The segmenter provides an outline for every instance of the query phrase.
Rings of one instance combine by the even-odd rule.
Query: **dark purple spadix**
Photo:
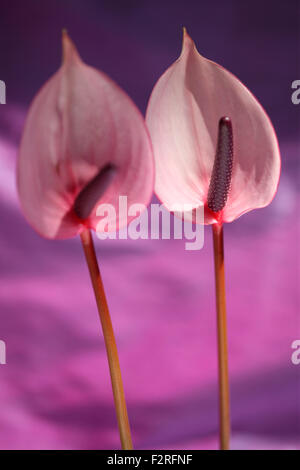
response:
[[[79,218],[83,220],[87,218],[90,214],[94,207],[97,202],[105,192],[108,187],[112,181],[116,173],[116,167],[112,164],[108,164],[103,167],[95,177],[89,182],[79,194],[76,199],[73,207],[74,211]]]
[[[233,139],[232,124],[229,117],[222,117],[219,122],[218,139],[216,154],[211,177],[208,193],[207,201],[207,205],[210,210],[214,212],[220,212],[225,206],[230,188],[231,182],[233,163]]]

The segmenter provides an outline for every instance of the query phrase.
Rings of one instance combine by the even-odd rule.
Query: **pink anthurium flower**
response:
[[[21,143],[17,172],[17,181],[20,199],[25,216],[34,229],[46,238],[68,238],[80,234],[84,252],[91,278],[100,317],[107,353],[122,448],[127,450],[132,449],[132,441],[115,338],[104,289],[98,265],[90,229],[99,229],[97,209],[101,204],[110,205],[115,209],[107,216],[107,229],[116,230],[130,222],[131,218],[119,210],[119,196],[126,196],[128,205],[136,203],[146,205],[152,196],[154,180],[154,164],[150,139],[142,116],[129,97],[106,75],[83,63],[68,35],[63,32],[63,62],[60,68],[38,93],[29,110]]]
[[[230,420],[226,314],[224,261],[223,222],[231,222],[248,211],[268,205],[276,193],[280,172],[280,154],[276,136],[270,120],[259,103],[244,85],[227,70],[200,55],[188,34],[184,31],[183,46],[181,56],[159,79],[152,92],[147,110],[146,121],[151,135],[156,165],[156,179],[155,190],[159,198],[169,210],[187,204],[194,209],[185,215],[199,221],[194,215],[198,208],[204,208],[204,223],[212,225],[213,232],[218,336],[219,389],[220,434],[220,449],[229,449],[230,433]],[[173,211],[179,215],[180,211]]]
[[[204,222],[209,225],[219,221],[230,222],[252,209],[263,207],[270,203],[277,189],[280,171],[280,155],[276,135],[269,119],[262,107],[252,94],[240,81],[224,68],[200,55],[189,35],[185,31],[181,56],[166,71],[160,78],[153,89],[148,106],[146,118],[152,141],[156,166],[156,175],[155,192],[167,208],[171,209],[174,204],[190,203],[194,207],[204,206]],[[212,211],[208,203],[208,195],[218,138],[218,123],[223,116],[231,120],[220,124],[220,132],[224,134],[232,128],[232,137],[234,148],[234,158],[228,175],[231,189],[227,186],[226,203],[220,211]]]
[[[135,203],[148,204],[153,191],[154,166],[150,141],[142,115],[128,96],[105,74],[85,64],[81,59],[68,35],[64,31],[63,38],[63,62],[60,68],[41,89],[33,101],[28,114],[20,148],[17,172],[17,181],[20,199],[24,214],[31,225],[43,236],[49,238],[64,238],[73,237],[87,227],[95,230],[99,219],[96,214],[97,206],[102,203],[111,204],[118,210],[119,195],[127,195],[128,205]],[[116,230],[128,222],[130,218],[122,220],[122,214],[116,209],[117,219],[107,221],[111,230]]]

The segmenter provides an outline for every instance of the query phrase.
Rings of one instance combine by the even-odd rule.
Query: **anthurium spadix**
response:
[[[131,220],[117,210],[120,195],[127,196],[128,205],[138,203],[146,205],[150,200],[153,190],[154,167],[151,146],[143,117],[130,98],[105,74],[87,65],[83,62],[68,35],[63,32],[63,62],[59,69],[42,88],[34,99],[29,111],[20,147],[17,178],[20,199],[24,214],[31,225],[43,236],[49,238],[68,238],[76,235],[86,227],[96,230],[99,219],[96,208],[101,204],[110,204],[116,208],[116,220],[107,220],[110,230],[116,230]]]
[[[115,211],[108,211],[107,224],[103,229],[116,230],[130,221],[130,217],[119,211],[119,196],[126,196],[128,205],[136,203],[146,205],[151,197],[153,190],[154,165],[150,140],[143,117],[128,96],[106,75],[83,63],[68,35],[63,32],[63,61],[61,67],[39,92],[30,107],[20,147],[17,175],[18,190],[23,211],[30,224],[43,236],[49,238],[68,238],[80,234],[81,239],[93,286],[105,341],[122,448],[133,449],[115,338],[90,230],[99,228],[98,208],[102,205],[113,207]]]
[[[155,190],[157,195],[167,208],[179,215],[180,211],[174,209],[188,204],[193,210],[187,214],[189,218],[212,225],[213,233],[218,335],[220,437],[220,449],[229,449],[230,427],[226,318],[223,230],[223,222],[231,222],[248,211],[268,205],[274,196],[277,188],[280,172],[280,155],[276,135],[269,119],[262,107],[246,87],[234,76],[224,68],[200,55],[188,34],[184,31],[182,52],[178,60],[170,66],[160,78],[154,88],[149,101],[146,118],[152,141],[156,166],[156,177]],[[198,208],[203,208],[204,219],[195,217]]]

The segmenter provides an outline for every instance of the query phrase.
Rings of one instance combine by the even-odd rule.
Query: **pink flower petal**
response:
[[[276,136],[270,120],[259,103],[244,85],[229,72],[217,64],[200,56],[192,40],[185,32],[182,53],[178,60],[164,73],[155,86],[148,105],[146,120],[152,140],[156,166],[156,178],[155,191],[162,202],[171,211],[174,204],[191,204],[195,207],[205,206],[216,150],[219,118],[226,115],[231,119],[233,128],[234,150],[232,182],[226,206],[222,211],[221,217],[223,221],[230,222],[250,210],[268,205],[274,196],[277,188],[280,172],[280,155]],[[216,223],[216,215],[205,207],[205,224]]]
[[[118,211],[119,196],[123,195],[128,197],[128,205],[133,203],[148,204],[153,190],[154,168],[150,139],[142,116],[132,101],[115,83],[102,73],[83,63],[69,37],[64,32],[63,39],[63,64],[57,72],[43,87],[34,99],[29,111],[21,144],[17,175],[19,195],[24,213],[30,224],[42,235],[48,238],[66,238],[75,236],[85,225],[95,230],[100,219],[96,214],[98,204],[111,204],[116,210],[117,220],[107,219],[111,230],[116,230],[126,224],[126,219]]]

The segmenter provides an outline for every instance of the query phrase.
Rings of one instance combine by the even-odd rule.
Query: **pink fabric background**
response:
[[[0,365],[0,449],[77,449],[118,448],[119,443],[103,340],[92,290],[78,239],[61,242],[41,239],[26,223],[19,209],[14,178],[17,147],[28,103],[47,77],[55,71],[60,61],[59,32],[62,26],[68,27],[84,59],[107,72],[130,93],[143,111],[154,82],[179,53],[181,25],[184,21],[203,54],[221,63],[245,81],[270,114],[278,133],[283,161],[283,172],[277,196],[269,207],[246,215],[225,227],[229,344],[233,435],[231,447],[246,449],[300,449],[300,367],[291,363],[291,341],[300,338],[299,311],[299,196],[296,171],[299,154],[298,135],[299,109],[290,102],[290,82],[298,77],[295,68],[297,31],[292,8],[290,14],[275,6],[263,24],[257,15],[261,2],[245,2],[245,9],[230,1],[220,15],[215,12],[223,2],[212,2],[201,10],[196,1],[184,9],[180,2],[144,2],[142,7],[133,2],[124,11],[121,3],[113,9],[105,1],[101,7],[92,2],[66,2],[62,8],[57,1],[45,2],[43,9],[30,0],[26,9],[13,8],[18,2],[4,0],[1,20],[0,79],[7,81],[7,105],[0,106],[0,338],[7,344],[7,365]],[[205,229],[205,247],[199,252],[185,252],[183,240],[95,241],[117,338],[134,441],[136,448],[185,449],[217,449],[217,376],[213,262],[210,229]]]

